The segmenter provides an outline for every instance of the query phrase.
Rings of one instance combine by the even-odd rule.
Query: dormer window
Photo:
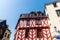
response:
[[[35,12],[31,12],[30,15],[32,17],[36,16],[36,13]]]
[[[22,15],[21,13],[20,17],[24,17],[23,13]]]
[[[37,11],[37,16],[43,16],[43,13],[39,11],[38,13]]]

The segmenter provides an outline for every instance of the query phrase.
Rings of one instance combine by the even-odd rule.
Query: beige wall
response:
[[[8,34],[11,35],[11,31],[10,33],[9,29],[6,29],[6,30],[2,39],[3,40],[3,39],[8,40],[10,39],[10,35],[8,39]],[[7,33],[6,37],[5,38],[5,33]]]
[[[59,1],[60,1],[60,0],[56,0]]]

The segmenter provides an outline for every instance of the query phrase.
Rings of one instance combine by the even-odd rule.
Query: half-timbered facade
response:
[[[45,14],[41,12],[36,12],[38,13],[32,12],[28,14],[21,14],[17,24],[16,27],[16,31],[14,36],[14,40],[52,40],[52,37],[50,31],[50,25],[49,27],[47,16],[45,16]]]

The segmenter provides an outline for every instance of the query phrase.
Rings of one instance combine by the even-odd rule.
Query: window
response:
[[[30,25],[30,20],[27,20],[27,25]]]
[[[57,16],[60,17],[60,10],[56,10]]]
[[[56,3],[53,3],[54,7],[57,7]]]
[[[7,38],[9,38],[10,35],[8,34]]]
[[[26,29],[25,39],[26,37],[27,39],[28,35],[29,29]]]
[[[4,36],[6,37],[7,33],[6,32]]]
[[[37,29],[37,36],[38,38],[41,37],[41,29]]]
[[[40,20],[36,20],[36,25],[39,25],[40,24]]]

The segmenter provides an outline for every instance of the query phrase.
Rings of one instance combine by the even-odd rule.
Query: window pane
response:
[[[60,10],[56,10],[57,16],[60,17]]]
[[[40,24],[40,20],[36,20],[36,25],[39,25]]]

